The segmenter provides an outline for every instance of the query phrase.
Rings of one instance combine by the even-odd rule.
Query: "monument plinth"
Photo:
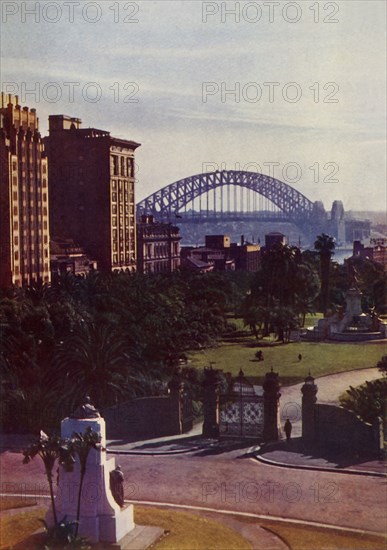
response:
[[[116,467],[114,457],[108,459],[106,455],[106,442],[105,421],[89,402],[81,407],[69,418],[62,419],[61,428],[61,438],[71,438],[74,433],[84,434],[88,427],[101,436],[102,449],[91,449],[87,459],[85,476],[83,481],[78,534],[87,538],[90,543],[102,542],[111,543],[117,543],[135,528],[133,517],[133,505],[120,506],[114,498],[110,488],[110,474]],[[80,464],[77,456],[73,471],[68,472],[61,465],[59,471],[59,480],[56,501],[58,519],[62,520],[66,516],[67,521],[76,521],[77,504],[80,482]],[[50,526],[53,522],[50,512],[47,519]],[[75,418],[79,415],[85,418]]]

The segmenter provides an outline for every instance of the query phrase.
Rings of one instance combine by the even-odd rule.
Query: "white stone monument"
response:
[[[107,459],[106,450],[91,449],[88,456],[82,491],[78,535],[87,538],[90,543],[102,542],[111,543],[117,543],[135,528],[133,517],[133,505],[126,505],[121,508],[114,498],[110,489],[110,472],[115,469],[115,461],[114,457]],[[76,521],[78,495],[80,482],[80,466],[78,456],[73,471],[68,473],[61,465],[59,471],[59,480],[56,500],[57,516],[59,522],[66,516],[67,521]],[[75,432],[84,434],[88,427],[101,436],[101,446],[105,449],[106,445],[105,421],[88,401],[83,406],[79,407],[72,416],[61,421],[61,438],[70,438]],[[47,518],[49,525],[53,525],[52,514],[50,511]]]

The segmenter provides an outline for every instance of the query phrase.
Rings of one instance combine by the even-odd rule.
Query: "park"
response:
[[[1,540],[4,548],[37,548],[48,536],[48,544],[56,547],[157,549],[226,548],[276,548],[309,549],[315,539],[321,548],[382,548],[384,544],[386,350],[385,327],[385,274],[379,266],[365,259],[343,267],[332,261],[334,242],[325,234],[316,239],[316,253],[281,244],[265,252],[258,272],[194,274],[182,271],[166,275],[93,274],[85,278],[68,275],[47,284],[3,291],[0,310],[4,335],[1,353],[3,378],[1,471],[4,480],[1,497]]]

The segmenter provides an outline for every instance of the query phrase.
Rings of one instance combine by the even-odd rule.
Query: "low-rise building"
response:
[[[363,244],[360,240],[355,240],[353,243],[353,258],[358,258],[358,257],[371,260],[381,264],[387,269],[387,238],[380,237],[378,238],[371,238],[367,244]]]
[[[50,241],[50,262],[51,276],[52,280],[64,274],[69,273],[76,275],[86,276],[89,273],[97,269],[97,262],[89,258],[83,248],[75,243],[70,239],[56,239]]]
[[[186,247],[182,249],[182,266],[191,270],[209,271],[213,270],[220,271],[233,271],[238,270],[257,271],[260,259],[260,249],[259,245],[245,242],[243,235],[240,244],[230,242],[230,238],[225,235],[209,235],[205,237],[205,247]]]
[[[137,223],[137,270],[141,273],[170,273],[177,270],[180,266],[180,239],[179,228],[169,223],[162,223],[155,221],[153,216],[149,215],[143,215]]]

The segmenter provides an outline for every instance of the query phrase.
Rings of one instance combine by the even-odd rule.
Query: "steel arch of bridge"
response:
[[[289,221],[307,221],[311,219],[314,204],[306,197],[288,184],[267,175],[254,172],[226,170],[199,174],[182,179],[164,187],[146,198],[137,204],[137,216],[146,215],[152,215],[159,219],[169,219],[176,214],[189,203],[201,195],[224,186],[239,186],[254,191],[268,199],[284,213]]]

